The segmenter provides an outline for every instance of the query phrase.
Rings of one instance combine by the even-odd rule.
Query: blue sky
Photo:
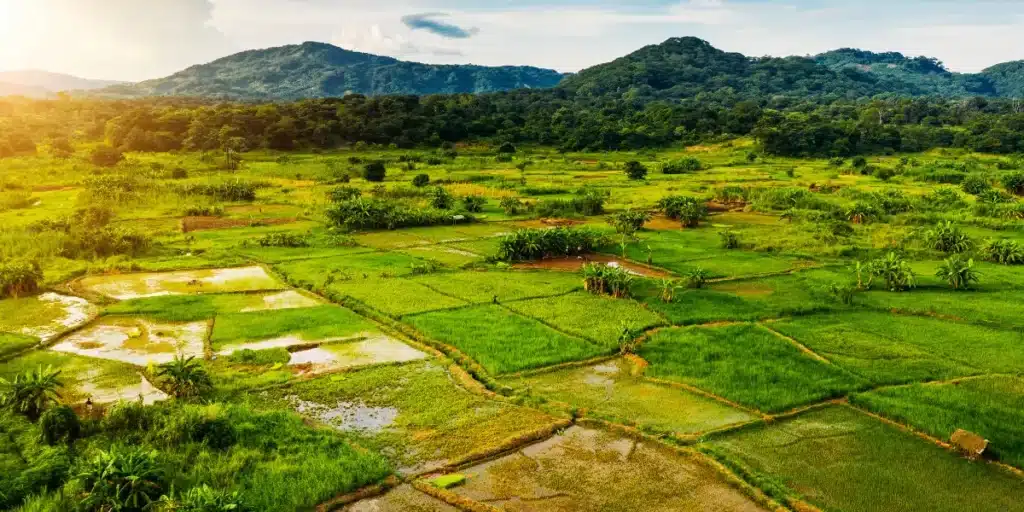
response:
[[[1024,59],[1024,0],[845,0],[645,0],[629,2],[593,0],[0,0],[0,69],[41,68],[89,77],[134,80],[157,77],[244,49],[268,47],[311,40],[327,42],[351,49],[433,63],[523,64],[573,71],[622,56],[647,44],[656,44],[670,37],[691,35],[703,38],[720,48],[752,55],[807,55],[845,46],[937,57],[955,71],[977,71],[1001,61]]]

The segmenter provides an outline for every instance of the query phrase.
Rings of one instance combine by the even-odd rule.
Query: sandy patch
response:
[[[39,338],[44,342],[51,341],[63,332],[82,326],[95,316],[98,312],[98,308],[82,298],[51,293],[40,294],[36,299],[45,305],[47,309],[59,309],[58,317],[44,325],[24,327],[19,331],[22,334]]]
[[[171,362],[178,352],[188,356],[203,357],[207,325],[204,321],[185,324],[161,324],[138,319],[115,319],[104,319],[93,325],[70,335],[51,349],[55,351],[124,362],[140,366]]]
[[[375,338],[345,343],[326,345],[292,353],[289,365],[298,369],[303,373],[309,373],[313,374],[342,369],[378,364],[408,362],[427,358],[426,354],[407,345],[397,340],[382,336]]]
[[[262,305],[243,309],[242,312],[250,312],[274,310],[295,309],[314,307],[321,305],[322,303],[299,292],[292,290],[264,296]]]
[[[582,266],[587,263],[602,263],[623,269],[633,275],[645,277],[668,277],[672,275],[667,272],[651,268],[608,255],[596,254],[585,255],[587,256],[559,258],[513,264],[513,268],[520,269],[532,269],[577,272],[581,270]]]
[[[238,268],[218,269],[97,276],[85,277],[78,284],[88,290],[118,300],[128,300],[149,297],[203,293],[223,293],[281,289],[285,287],[273,278],[260,266]]]

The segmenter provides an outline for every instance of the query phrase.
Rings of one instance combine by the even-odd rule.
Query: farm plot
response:
[[[375,335],[378,331],[374,324],[347,309],[331,305],[310,308],[290,309],[262,312],[236,313],[217,316],[210,340],[212,350],[225,355],[241,349],[257,350],[270,348],[322,343]]]
[[[833,406],[803,414],[795,418],[760,428],[744,430],[701,445],[716,457],[733,467],[743,467],[747,473],[763,482],[772,482],[774,493],[798,497],[822,509],[856,512],[891,511],[1024,511],[1024,505],[1019,498],[1024,490],[1024,480],[991,465],[969,461],[944,449],[847,407]]]
[[[326,286],[327,295],[339,299],[350,298],[393,318],[431,311],[463,306],[467,303],[460,299],[442,294],[428,287],[409,279],[393,279],[375,278],[363,279],[355,278],[348,281],[337,282]]]
[[[385,451],[407,474],[441,466],[480,451],[552,426],[556,419],[546,414],[506,402],[487,399],[457,387],[446,370],[435,362],[425,361],[402,365],[380,366],[328,377],[293,383],[268,392],[267,400],[299,410],[304,415],[322,422],[374,449]]]
[[[471,357],[493,374],[502,374],[592,357],[611,352],[608,348],[558,332],[538,321],[524,317],[496,305],[484,305],[436,312],[406,317],[404,320],[435,340],[450,344]]]
[[[956,430],[961,429],[978,434],[991,442],[988,453],[1009,464],[1024,468],[1024,378],[1009,376],[988,376],[947,383],[918,384],[881,389],[851,397],[852,402],[885,416],[913,426],[941,439],[948,440]]]
[[[128,364],[112,360],[100,359],[50,351],[35,351],[7,362],[0,369],[0,377],[11,378],[20,373],[50,367],[60,371],[59,378],[63,385],[58,392],[62,401],[74,404],[81,403],[89,399],[96,404],[101,404],[142,399],[147,404],[165,399],[167,395],[153,386],[141,373],[139,368]]]
[[[464,470],[466,484],[449,489],[462,498],[495,506],[507,511],[629,511],[648,510],[671,511],[758,511],[763,509],[740,490],[723,481],[720,474],[697,455],[681,454],[666,448],[597,430],[572,427],[550,439],[521,449],[505,457]]]
[[[45,342],[51,341],[61,333],[82,326],[98,313],[98,308],[92,305],[84,299],[50,292],[36,296],[16,299],[0,300],[0,331],[39,339]],[[4,349],[0,348],[0,354]]]
[[[954,321],[877,312],[850,312],[836,315],[817,315],[786,320],[770,324],[772,328],[794,338],[829,360],[879,384],[895,384],[918,381],[942,379],[988,372],[1015,373],[1024,371],[1024,332],[1006,331]]]
[[[207,322],[177,323],[161,323],[137,317],[105,317],[91,325],[68,336],[52,347],[53,351],[119,361],[140,366],[170,362],[179,354],[190,356],[202,357],[208,328]]]
[[[140,315],[157,320],[176,322],[182,322],[204,320],[223,314],[317,307],[323,303],[319,300],[293,290],[277,292],[262,293],[185,295],[161,296],[123,301],[107,307],[103,313],[111,315]]]
[[[155,273],[92,276],[84,278],[76,284],[84,290],[118,300],[125,300],[166,295],[175,295],[199,293],[221,293],[277,290],[284,289],[283,285],[274,279],[261,267],[245,267],[239,268],[183,271]]]
[[[331,343],[291,353],[288,364],[304,374],[313,374],[372,365],[409,362],[426,358],[426,354],[399,341],[383,336],[377,336],[370,339],[340,343]]]
[[[628,360],[616,359],[604,363],[583,367],[553,371],[525,377],[507,378],[505,382],[532,395],[567,404],[591,416],[662,432],[671,432],[679,434],[692,434],[709,431],[724,426],[757,419],[754,415],[678,388],[651,382],[636,374],[638,370]]]
[[[817,360],[775,334],[754,325],[735,325],[715,328],[677,328],[658,331],[640,348],[639,354],[651,364],[645,372],[649,376],[692,385],[747,406],[767,412],[779,412],[801,405],[836,397],[864,386],[866,381],[830,364]]]
[[[367,499],[357,502],[342,509],[346,512],[458,512],[460,510],[415,489],[409,484],[396,487],[382,496]]]
[[[565,332],[592,340],[606,347],[616,347],[625,328],[635,332],[666,324],[665,320],[633,300],[609,298],[581,291],[567,295],[509,303],[507,307],[523,315],[543,321],[551,325],[556,325]]]
[[[563,294],[582,287],[582,281],[579,276],[555,272],[470,271],[466,272],[438,273],[417,277],[415,281],[445,294],[457,297],[471,303],[489,303],[496,300],[501,303],[535,297],[542,297]]]

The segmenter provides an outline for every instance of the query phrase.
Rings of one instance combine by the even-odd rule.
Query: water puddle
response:
[[[204,322],[181,324],[165,324],[136,319],[109,318],[101,320],[93,325],[70,335],[51,349],[55,351],[124,362],[135,365],[162,364],[172,361],[176,354],[201,357],[204,351],[204,341],[208,325]]]
[[[338,430],[365,433],[375,433],[383,431],[393,424],[398,415],[398,409],[391,407],[378,407],[368,406],[361,402],[340,401],[334,406],[308,401],[292,396],[289,400],[293,408],[299,413],[316,419]]]
[[[98,308],[82,298],[70,296],[49,292],[30,299],[20,299],[27,302],[24,308],[11,312],[12,318],[0,320],[0,330],[9,330],[25,335],[39,338],[44,342],[51,341],[64,332],[82,326],[98,313]],[[37,325],[25,325],[36,321]]]
[[[289,365],[306,374],[314,374],[343,369],[377,364],[409,362],[426,358],[426,354],[397,340],[385,337],[377,337],[365,340],[325,345],[292,353]]]
[[[149,297],[203,293],[224,293],[282,289],[283,285],[270,276],[261,266],[239,268],[183,271],[97,276],[84,277],[79,283],[84,289],[118,300],[127,300]]]

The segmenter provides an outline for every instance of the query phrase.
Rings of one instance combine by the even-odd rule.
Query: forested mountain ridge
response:
[[[149,96],[189,96],[249,100],[285,100],[343,96],[347,94],[382,95],[397,94],[414,95],[494,92],[522,88],[549,88],[560,82],[564,75],[553,70],[521,66],[490,67],[471,65],[434,65],[403,61],[393,58],[351,51],[323,43],[308,42],[302,44],[242,52],[205,64],[194,66],[165,78],[105,89],[103,95],[128,97]]]
[[[877,96],[1003,97],[1018,96],[1024,91],[1024,64],[1018,62],[998,65],[978,74],[952,73],[936,59],[925,57],[910,58],[896,52],[878,53],[846,48],[810,57],[750,57],[717,49],[706,41],[693,37],[671,38],[662,44],[648,46],[614,61],[587,69],[563,81],[560,87],[582,96],[623,96],[631,98],[691,98],[701,94],[729,94],[741,98],[762,98],[780,95],[804,97],[845,98],[850,99]]]
[[[121,82],[106,80],[91,80],[70,75],[37,70],[23,70],[19,71],[0,71],[0,96],[17,95],[39,98],[51,97],[62,91],[81,91],[98,89],[115,85]]]

